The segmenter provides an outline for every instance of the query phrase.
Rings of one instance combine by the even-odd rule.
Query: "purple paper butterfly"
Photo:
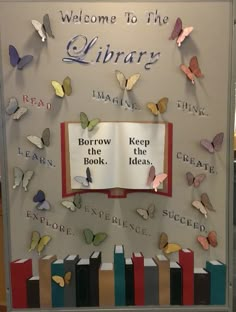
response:
[[[31,55],[26,55],[21,58],[18,53],[16,48],[12,45],[9,45],[9,50],[10,62],[13,67],[17,67],[20,71],[22,69],[33,60],[33,56]]]
[[[50,205],[48,201],[46,201],[45,194],[42,190],[39,190],[35,196],[33,198],[33,202],[37,203],[36,208],[40,210],[48,210],[50,209]]]
[[[201,146],[205,148],[209,153],[214,153],[216,151],[217,153],[221,149],[224,137],[224,133],[222,132],[217,134],[216,134],[212,141],[212,142],[206,139],[201,140],[200,142]]]

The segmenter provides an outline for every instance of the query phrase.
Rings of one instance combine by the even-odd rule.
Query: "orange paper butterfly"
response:
[[[194,78],[194,76],[198,78],[204,77],[199,67],[197,58],[198,57],[194,56],[190,59],[190,62],[189,67],[183,64],[180,65],[180,69],[184,72],[188,79],[191,80],[192,84],[194,84],[195,83]]]
[[[208,250],[209,248],[209,246],[216,247],[218,244],[217,239],[217,235],[216,231],[212,231],[210,232],[209,232],[207,237],[199,235],[198,237],[197,235],[197,240],[200,244],[204,250]]]

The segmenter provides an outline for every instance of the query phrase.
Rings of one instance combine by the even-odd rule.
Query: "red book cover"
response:
[[[183,249],[179,251],[179,264],[181,265],[182,269],[182,304],[185,305],[193,305],[194,303],[194,254],[192,250],[188,249]]]
[[[32,277],[32,259],[20,259],[10,263],[11,280],[12,300],[12,307],[15,308],[27,308],[27,280]]]
[[[132,256],[133,267],[134,273],[134,304],[137,305],[144,305],[144,258],[142,254],[143,253],[133,253]]]

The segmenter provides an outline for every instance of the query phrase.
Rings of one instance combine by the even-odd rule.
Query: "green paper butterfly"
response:
[[[107,234],[103,232],[100,232],[96,234],[92,234],[94,233],[89,229],[84,229],[83,232],[85,240],[86,243],[89,244],[93,243],[94,246],[98,246],[107,238]]]
[[[80,115],[80,120],[82,128],[84,129],[88,128],[88,131],[92,131],[95,127],[100,121],[100,119],[96,118],[89,121],[88,117],[87,116],[84,112],[81,112]]]

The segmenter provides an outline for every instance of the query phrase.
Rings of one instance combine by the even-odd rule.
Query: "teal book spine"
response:
[[[211,273],[210,274],[210,304],[213,305],[225,305],[226,301],[226,265],[219,261],[213,260],[215,261],[207,261],[206,264],[206,270]]]
[[[125,306],[126,304],[126,299],[125,280],[125,261],[124,250],[123,246],[115,246],[114,251],[114,276],[115,296],[115,305],[118,306]]]
[[[51,293],[52,303],[52,307],[64,307],[64,287],[59,286],[52,278],[51,283]],[[64,273],[65,275],[64,268],[64,260],[60,259],[58,259],[51,264],[51,273],[52,277],[56,275],[61,277],[64,278]]]

